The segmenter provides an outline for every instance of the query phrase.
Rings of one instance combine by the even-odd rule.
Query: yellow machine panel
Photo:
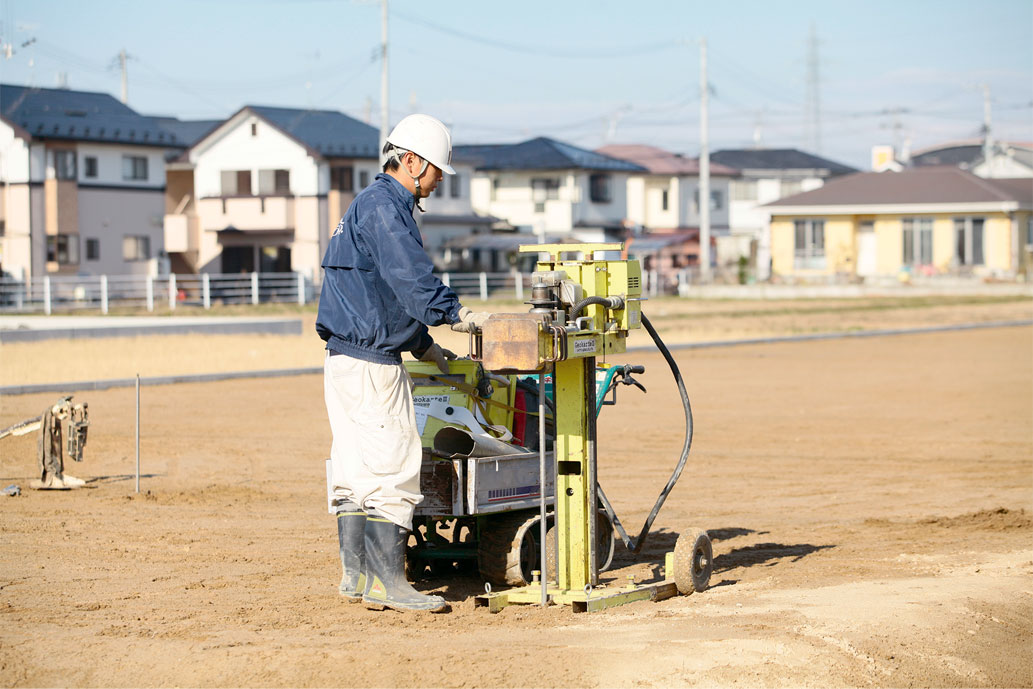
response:
[[[417,406],[428,407],[432,401],[439,401],[470,410],[476,416],[480,412],[489,425],[502,426],[509,429],[513,427],[513,407],[516,389],[515,380],[509,379],[508,385],[497,379],[487,379],[481,362],[463,359],[448,362],[450,373],[445,376],[434,363],[420,362],[404,362],[414,385],[414,402]],[[428,417],[421,433],[421,441],[424,448],[432,448],[434,436],[447,423],[435,417]],[[489,383],[492,391],[490,397],[479,393],[485,392]]]

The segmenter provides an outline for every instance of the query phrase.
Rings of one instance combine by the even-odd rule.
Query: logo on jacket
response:
[[[342,217],[333,233],[332,232],[332,237],[342,233],[344,229],[344,218]]]

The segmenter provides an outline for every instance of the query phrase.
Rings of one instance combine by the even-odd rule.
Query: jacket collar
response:
[[[389,189],[402,200],[411,214],[413,213],[416,200],[415,196],[410,192],[399,182],[391,176],[382,172],[375,175],[375,180],[385,180]]]

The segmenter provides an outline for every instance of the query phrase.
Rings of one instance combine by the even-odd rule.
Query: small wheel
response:
[[[704,591],[708,586],[713,570],[713,562],[712,543],[706,531],[694,528],[680,535],[677,540],[674,553],[674,579],[679,593],[683,595],[689,595],[697,591]]]
[[[532,581],[532,571],[538,569],[539,550],[537,536],[539,527],[537,517],[524,514],[513,514],[489,518],[482,530],[478,544],[478,568],[481,575],[485,580],[497,585],[524,586]]]

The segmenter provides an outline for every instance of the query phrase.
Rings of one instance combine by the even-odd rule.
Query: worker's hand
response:
[[[418,360],[424,362],[432,362],[436,364],[440,371],[444,374],[450,373],[447,361],[457,359],[456,354],[449,350],[443,348],[436,343],[432,343],[432,345],[419,356]]]
[[[451,326],[453,331],[469,333],[479,331],[492,314],[489,312],[475,312],[464,306],[459,311],[459,315],[460,321]]]

